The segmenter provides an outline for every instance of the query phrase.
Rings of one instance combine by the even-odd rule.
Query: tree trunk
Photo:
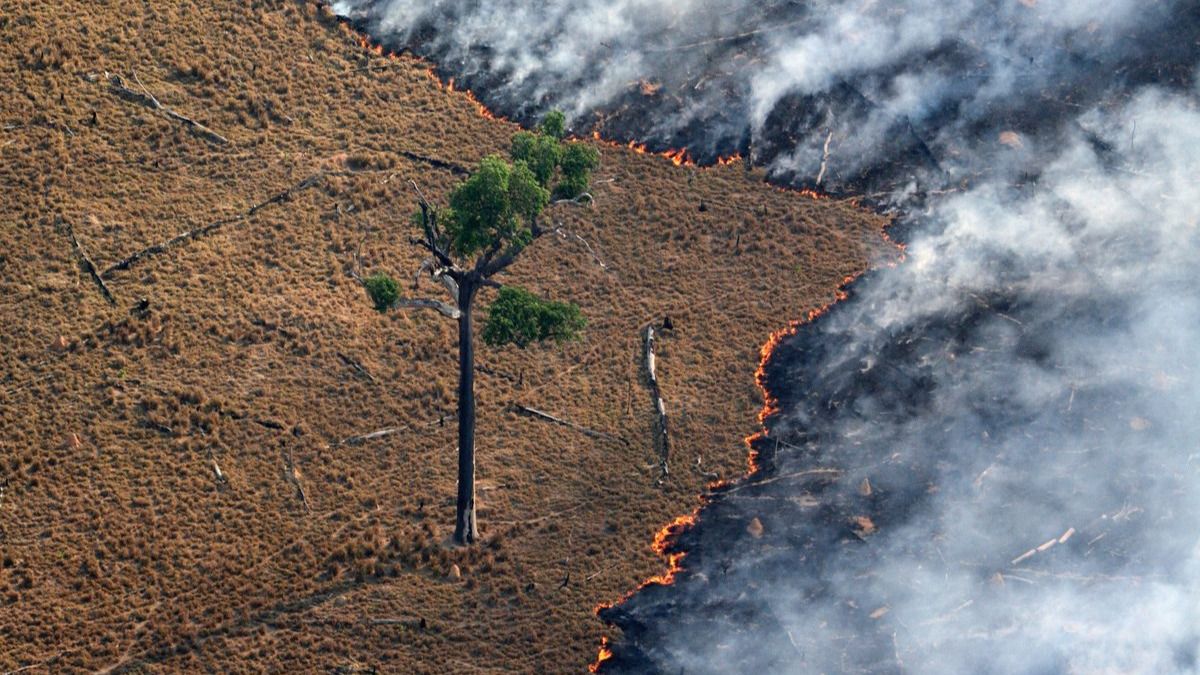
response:
[[[463,279],[459,289],[459,362],[458,421],[458,477],[455,532],[454,541],[461,545],[470,545],[479,539],[475,511],[475,477],[474,473],[475,433],[474,357],[473,350],[472,305],[477,288],[473,280]]]

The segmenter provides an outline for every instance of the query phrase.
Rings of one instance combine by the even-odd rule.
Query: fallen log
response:
[[[245,212],[186,231],[163,242],[146,247],[109,266],[99,276],[105,279],[111,278],[116,272],[129,269],[132,265],[146,258],[165,252],[175,246],[208,234],[226,225],[247,219],[266,207],[285,201],[297,193],[312,187],[326,176],[323,172],[311,176],[279,193],[273,195],[267,199],[252,206]]]
[[[191,118],[180,113],[169,107],[162,104],[141,82],[135,72],[133,76],[141,90],[140,92],[129,87],[121,76],[114,74],[108,76],[110,91],[124,100],[149,108],[185,125],[195,134],[215,144],[222,145],[229,144],[229,140],[220,134]]]
[[[76,236],[70,223],[65,223],[66,230],[72,244],[75,253],[80,259],[85,270],[96,284],[104,297],[110,305],[116,305],[116,301],[114,296],[102,277],[94,263],[83,248]],[[63,222],[59,216],[59,223]]]
[[[374,377],[361,363],[349,356],[339,351],[335,353],[343,363],[364,377],[371,382],[375,384],[376,380]]]
[[[669,434],[669,422],[656,371],[656,357],[654,349],[655,334],[653,326],[647,326],[645,331],[644,346],[646,371],[656,415],[654,443],[659,456],[661,473],[659,481],[664,480],[669,474],[670,441]]]
[[[513,404],[514,410],[520,414],[545,420],[572,429],[590,437],[601,438],[618,442],[628,446],[628,442],[624,439],[615,435],[589,428],[578,424],[555,416],[540,410],[529,407],[519,404]]]
[[[351,436],[331,445],[330,447],[336,447],[344,445],[357,446],[367,441],[372,440],[408,430],[411,427],[390,427],[377,430],[366,434]]]
[[[311,512],[311,508],[304,489],[301,483],[300,476],[296,469],[290,453],[285,453],[284,456],[286,472],[286,476],[294,486],[306,512]]]

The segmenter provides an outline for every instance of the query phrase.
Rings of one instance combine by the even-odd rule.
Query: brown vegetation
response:
[[[619,596],[664,566],[650,548],[654,532],[692,504],[707,478],[690,465],[730,478],[744,470],[744,436],[762,402],[753,378],[758,347],[771,329],[831,299],[837,282],[885,252],[880,220],[844,203],[817,201],[772,188],[733,165],[699,171],[623,148],[606,147],[594,182],[595,208],[556,207],[553,219],[588,241],[558,237],[527,252],[514,271],[531,290],[578,302],[591,321],[582,341],[557,348],[479,352],[479,516],[486,544],[467,550],[445,546],[454,514],[454,325],[431,313],[378,314],[349,273],[360,250],[364,272],[414,270],[421,254],[406,243],[415,202],[409,177],[440,200],[480,156],[506,148],[514,125],[482,117],[470,97],[442,89],[423,62],[372,55],[322,8],[296,0],[138,3],[11,0],[0,17],[0,291],[4,308],[0,341],[0,672],[35,665],[43,672],[98,670],[330,671],[370,665],[383,672],[582,671],[604,630],[591,607]],[[659,381],[672,417],[672,474],[660,487],[653,414],[642,372],[642,326],[668,315],[675,326],[656,339]],[[599,434],[515,413],[520,403]],[[194,233],[120,267],[113,264],[186,232]],[[138,90],[160,102],[161,109],[133,99]],[[387,427],[396,432],[342,442]]]

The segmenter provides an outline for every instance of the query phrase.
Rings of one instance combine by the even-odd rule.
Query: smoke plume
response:
[[[755,446],[761,470],[744,482],[714,490],[694,525],[674,543],[686,556],[672,586],[652,585],[602,615],[625,631],[605,669],[616,672],[1190,673],[1200,671],[1200,444],[1200,108],[1200,5],[1181,2],[848,0],[821,2],[506,2],[343,0],[334,7],[378,37],[433,57],[503,112],[525,118],[553,105],[571,111],[574,127],[689,149],[700,158],[741,150],[791,184],[872,192],[875,202],[897,208],[907,226],[907,262],[866,275],[829,313],[782,341],[766,364],[765,383],[776,408]]]

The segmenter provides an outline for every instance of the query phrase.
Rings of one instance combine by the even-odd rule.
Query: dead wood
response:
[[[826,172],[830,151],[830,145],[833,134],[832,130],[828,132],[828,133],[823,145],[823,154],[818,174],[815,181],[815,186],[820,186]]]
[[[572,429],[590,437],[607,439],[628,445],[626,440],[612,434],[592,429],[533,408],[518,404],[514,404],[514,408],[517,412],[528,416],[545,420]]]
[[[396,153],[409,160],[427,164],[431,166],[451,172],[452,174],[465,176],[471,173],[470,169],[462,165],[452,162],[407,151],[400,150]]]
[[[817,476],[825,477],[829,480],[835,480],[843,474],[843,470],[831,468],[817,468],[776,476],[761,480],[744,482],[737,485],[721,489],[719,493],[724,496],[734,493],[747,488],[754,488],[780,481],[807,478]]]
[[[134,71],[133,76],[141,92],[129,87],[121,76],[114,74],[108,76],[110,91],[124,100],[149,108],[185,125],[196,135],[215,144],[222,145],[230,144],[228,139],[199,122],[164,105],[143,85]]]
[[[579,207],[588,207],[594,204],[595,202],[594,196],[587,192],[584,192],[573,198],[566,198],[553,201],[550,205],[552,206],[564,204],[573,205]]]
[[[364,434],[351,436],[331,444],[327,447],[333,448],[345,445],[356,446],[368,441],[421,427],[444,426],[444,416],[419,425],[412,425],[400,427],[389,427],[380,429]]]
[[[702,477],[710,481],[714,481],[720,478],[719,474],[715,472],[711,472],[703,470],[702,463],[702,456],[697,455],[693,469]]]
[[[376,383],[376,379],[366,369],[360,362],[345,354],[339,351],[335,353],[342,361],[346,365],[373,383]]]
[[[116,305],[116,301],[114,296],[102,277],[98,271],[96,266],[83,248],[76,236],[70,223],[65,223],[66,230],[72,244],[75,254],[79,257],[84,268],[91,277],[98,287],[103,295],[110,305]],[[59,223],[63,222],[59,216]]]
[[[284,453],[286,476],[294,486],[306,512],[311,512],[311,508],[304,489],[301,482],[299,474],[295,467],[292,457],[290,453]]]
[[[653,326],[647,326],[645,331],[644,346],[645,366],[649,385],[656,414],[655,432],[654,443],[659,456],[661,473],[659,479],[660,483],[669,475],[670,440],[669,435],[669,422],[656,370],[656,357],[654,349],[655,334]]]
[[[456,307],[452,306],[447,303],[425,298],[403,298],[396,301],[393,306],[399,308],[422,308],[435,310],[451,319],[457,319],[461,317],[461,311]]]
[[[1027,560],[1035,555],[1046,551],[1058,544],[1065,544],[1076,532],[1075,528],[1071,527],[1066,530],[1061,536],[1052,538],[1037,546],[1028,550],[1010,561],[1010,565],[1015,566]]]
[[[227,476],[224,474],[215,458],[212,448],[210,447],[207,452],[216,482],[220,485],[227,485],[228,481]]]
[[[564,240],[568,240],[572,239],[584,245],[584,246],[596,262],[603,270],[608,271],[608,266],[598,255],[588,241],[578,234],[566,230],[560,226],[553,228],[554,233]]]
[[[108,280],[118,271],[129,269],[134,264],[144,259],[164,252],[175,246],[208,234],[226,225],[247,219],[268,206],[278,204],[288,200],[297,193],[315,186],[328,174],[317,173],[253,206],[242,213],[189,230],[160,243],[146,247],[109,266],[99,275]]]

